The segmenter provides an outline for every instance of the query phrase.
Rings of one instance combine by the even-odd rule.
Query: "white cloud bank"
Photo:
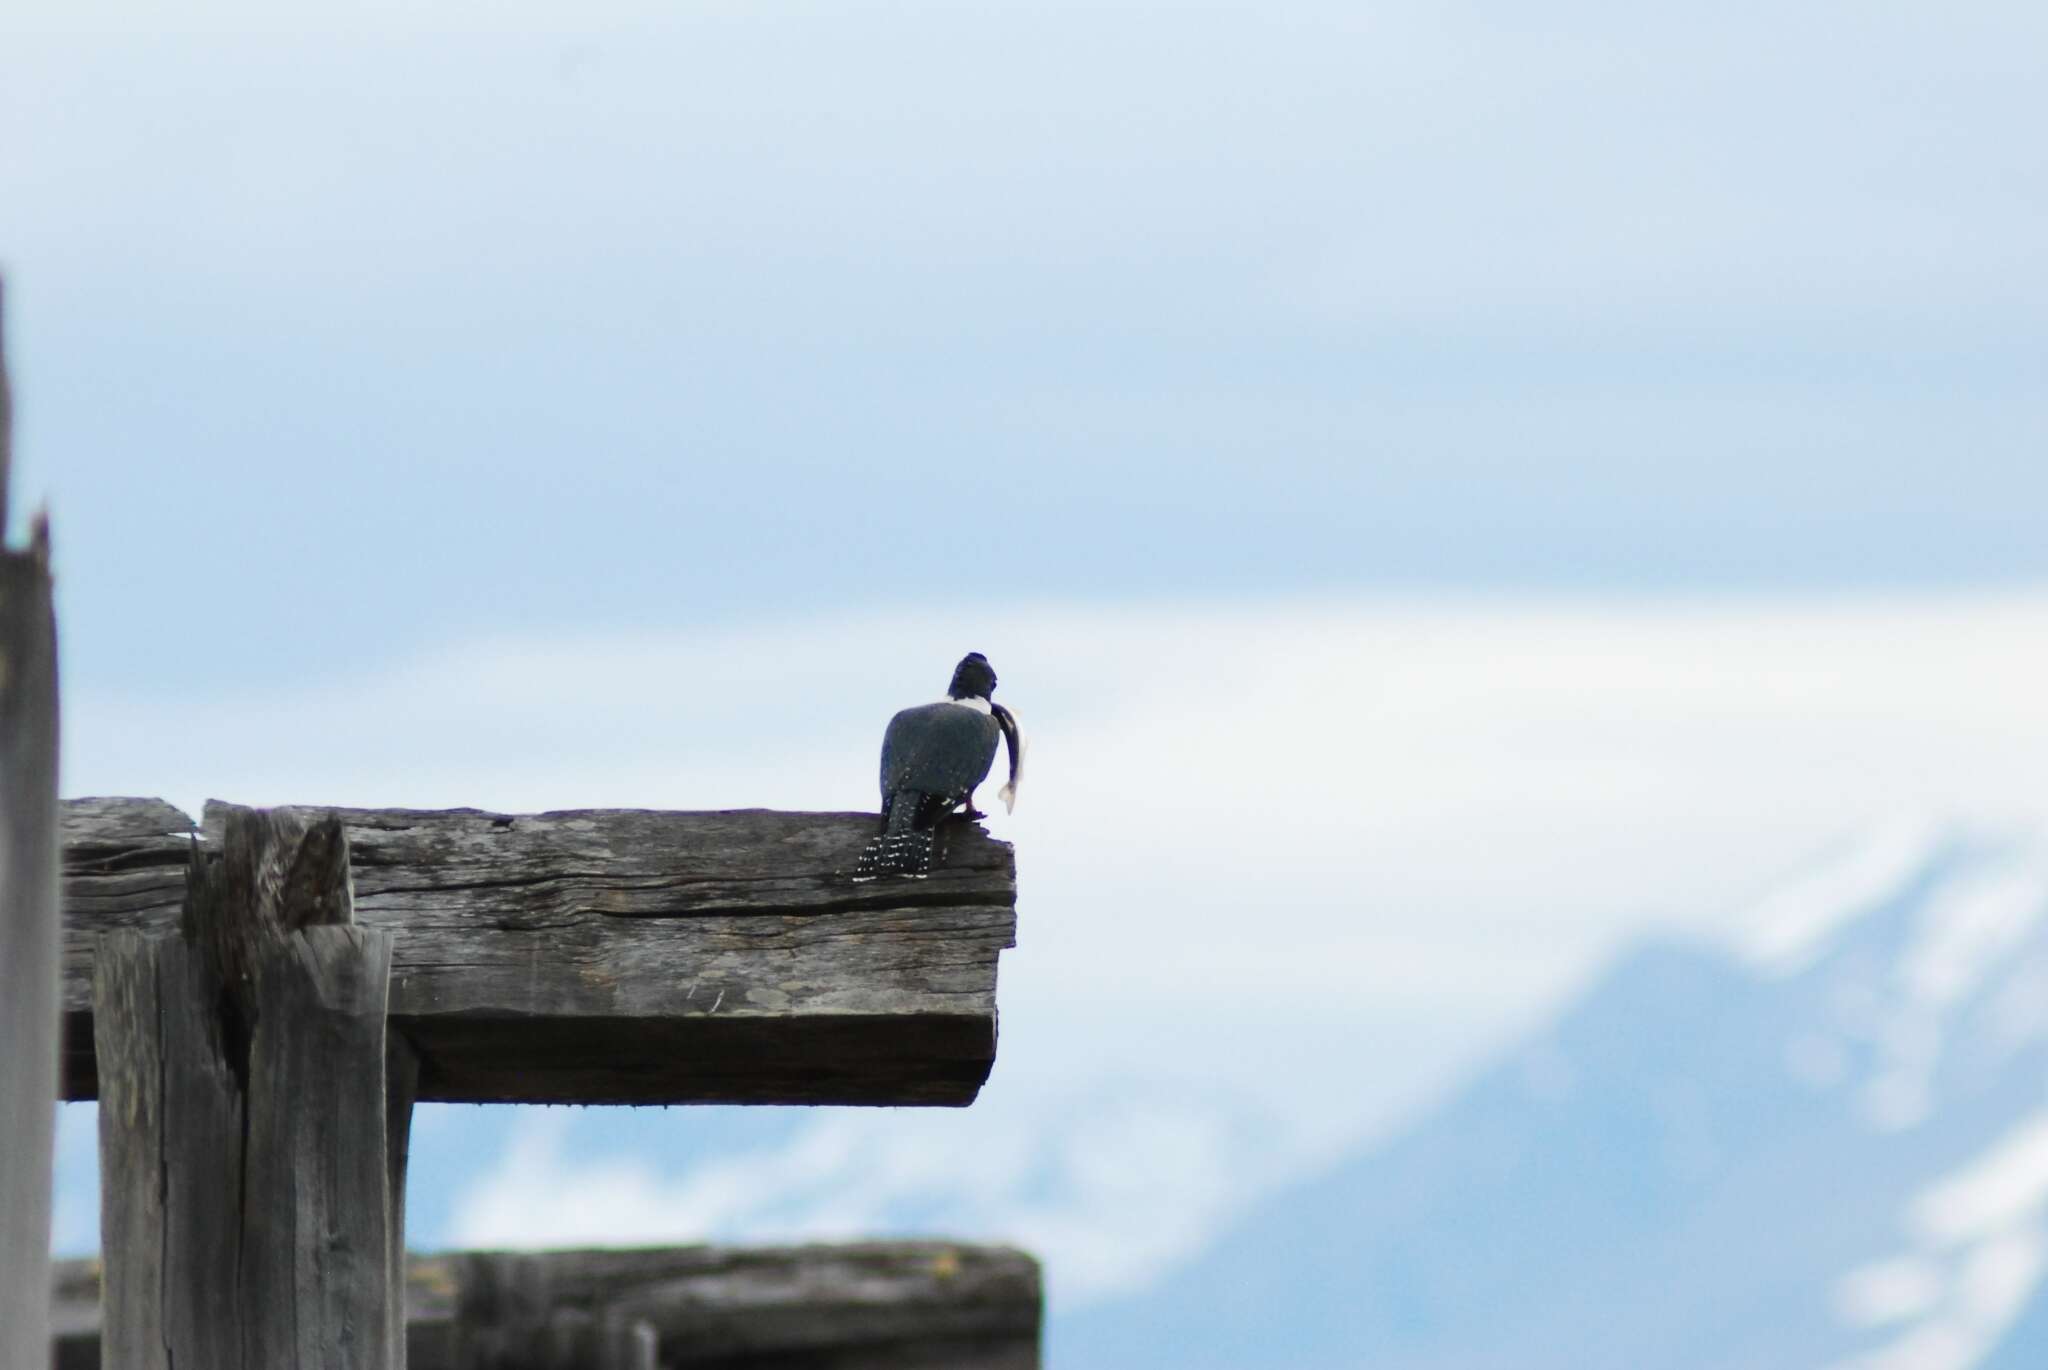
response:
[[[1331,602],[1192,607],[944,608],[681,638],[498,639],[253,698],[74,697],[68,704],[67,792],[159,792],[190,806],[204,798],[527,809],[606,805],[868,808],[879,729],[892,708],[937,695],[960,652],[987,651],[1034,742],[1033,770],[1014,816],[990,824],[1019,845],[1021,934],[1002,965],[1003,1054],[974,1119],[1029,1100],[1068,1100],[1115,1076],[1201,1101],[1227,1089],[1256,1100],[1264,1149],[1296,1165],[1381,1127],[1583,976],[1614,943],[1653,923],[1732,928],[1760,892],[1844,835],[1937,816],[2030,827],[2048,804],[2048,593],[1994,597],[1743,602]],[[887,1146],[860,1121],[826,1121],[752,1172],[664,1175],[657,1166],[565,1156],[537,1121],[461,1206],[460,1239],[534,1243],[778,1231],[755,1188],[784,1189],[826,1149],[826,1175],[889,1174],[891,1147],[930,1150],[907,1174],[975,1174],[1007,1153],[969,1121],[894,1122]],[[983,1206],[975,1225],[1037,1244],[1078,1288],[1121,1288],[1206,1231],[1231,1206],[1202,1147],[1169,1177],[1190,1217],[1177,1228],[1152,1190],[1075,1204]],[[857,1196],[808,1210],[794,1231],[855,1230],[876,1210]],[[1145,1115],[1148,1156],[1160,1135],[1203,1132]],[[1105,1223],[1126,1233],[1125,1248],[1103,1246]]]
[[[1852,1327],[1903,1325],[1895,1338],[1870,1353],[1842,1363],[1833,1370],[1970,1370],[1992,1350],[2026,1306],[2048,1264],[2048,1235],[2044,1235],[2044,1207],[2048,1207],[2048,1113],[2037,1113],[2020,1120],[1981,1155],[1920,1193],[1910,1205],[1907,1220],[1918,1249],[1848,1273],[1835,1287],[1837,1313]]]
[[[459,1198],[448,1239],[463,1247],[659,1244],[707,1240],[788,1242],[944,1235],[1018,1243],[1044,1260],[1051,1294],[1066,1307],[1139,1288],[1173,1261],[1204,1247],[1222,1223],[1284,1175],[1293,1155],[1227,1099],[1186,1097],[1126,1082],[1064,1099],[1029,1099],[992,1092],[968,1111],[820,1110],[781,1144],[679,1167],[661,1154],[588,1154],[590,1131],[575,1129],[575,1116],[561,1110],[528,1110],[519,1118],[502,1153]]]

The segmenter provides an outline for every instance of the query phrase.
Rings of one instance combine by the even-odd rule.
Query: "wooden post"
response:
[[[99,1122],[106,1363],[124,1370],[170,1370],[174,1364],[241,1366],[238,1266],[239,1225],[231,1208],[241,1187],[244,1122],[240,1083],[225,1051],[216,1011],[221,989],[195,949],[178,938],[156,939],[120,932],[105,938],[97,962],[95,1005],[105,1069]]]
[[[179,937],[117,932],[102,938],[96,961],[94,1023],[99,1070],[107,1363],[123,1370],[171,1370],[177,1366],[385,1370],[404,1364],[396,1266],[402,1241],[392,1189],[403,1168],[394,1164],[387,1057],[408,1073],[410,1056],[387,1045],[386,1017],[393,936],[353,926],[347,840],[338,822],[249,809],[228,809],[218,852],[194,847]],[[409,1080],[399,1083],[409,1113]]]
[[[652,1324],[618,1309],[559,1302],[551,1278],[560,1265],[545,1256],[507,1253],[461,1253],[450,1259],[457,1288],[451,1351],[453,1370],[656,1370],[659,1339]]]
[[[653,1326],[645,1320],[633,1319],[613,1308],[596,1313],[583,1309],[563,1308],[552,1311],[538,1364],[530,1360],[521,1370],[657,1370],[659,1342]]]
[[[997,954],[1015,940],[1012,851],[971,824],[951,825],[929,880],[856,885],[848,878],[875,822],[870,814],[602,811],[507,815],[471,811],[248,809],[210,803],[198,845],[189,818],[158,800],[84,799],[65,804],[64,1096],[100,1099],[107,1363],[123,1368],[401,1365],[400,1283],[407,1128],[414,1100],[968,1104],[994,1058]],[[559,1299],[515,1346],[635,1370],[647,1363],[648,1323],[667,1360],[672,1313]],[[1007,1360],[960,1359],[981,1334],[946,1341],[927,1364],[1011,1370],[1019,1342],[1006,1330],[996,1344]]]
[[[505,1370],[528,1363],[551,1308],[545,1268],[530,1258],[499,1253],[459,1253],[451,1258],[451,1275],[457,1292],[454,1311],[451,1363],[455,1370]]]
[[[385,1101],[386,1190],[389,1212],[385,1278],[389,1292],[387,1337],[396,1354],[395,1367],[405,1366],[407,1262],[405,1224],[410,1125],[418,1090],[419,1057],[399,1032],[388,1029],[386,1042]]]
[[[0,328],[0,1370],[45,1370],[49,1354],[47,1302],[57,1067],[59,965],[56,646],[46,523],[38,518],[26,551],[6,546],[7,495],[11,465],[11,398],[6,374],[4,328]]]

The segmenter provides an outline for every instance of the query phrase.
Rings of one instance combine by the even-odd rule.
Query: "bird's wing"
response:
[[[905,709],[892,718],[884,737],[880,780],[884,796],[908,789],[939,796],[965,798],[985,778],[993,762],[1001,730],[992,716],[948,702]]]

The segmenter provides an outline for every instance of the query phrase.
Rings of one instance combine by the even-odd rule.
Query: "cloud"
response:
[[[789,1242],[931,1235],[1023,1245],[1043,1261],[1054,1300],[1069,1308],[1140,1287],[1172,1263],[1198,1252],[1226,1220],[1278,1181],[1300,1157],[1228,1091],[1194,1096],[1126,1080],[1111,1087],[1093,1083],[1050,1098],[993,1093],[968,1110],[818,1110],[781,1143],[693,1162],[655,1154],[606,1151],[600,1114],[525,1110],[498,1159],[457,1198],[450,1235],[456,1245],[487,1247],[660,1244],[712,1240]]]
[[[1815,851],[1905,813],[2011,825],[2039,820],[2048,733],[2037,684],[2048,675],[2048,595],[1788,601],[1280,601],[1223,606],[925,609],[692,634],[502,636],[288,690],[168,698],[80,690],[70,703],[67,791],[159,791],[171,798],[533,809],[589,806],[871,808],[879,726],[897,706],[938,695],[960,651],[986,650],[1035,744],[1017,814],[992,821],[1020,849],[1020,946],[1004,960],[1005,1064],[1025,1073],[1066,1070],[1070,1052],[1149,1070],[1176,1033],[1213,1044],[1219,1065],[1302,1121],[1373,1114],[1363,1101],[1292,1089],[1304,1038],[1373,1060],[1375,1043],[1434,1022],[1437,1070],[1550,1002],[1618,941],[1653,923],[1717,930]]]
[[[1913,1197],[1906,1214],[1916,1249],[1851,1271],[1837,1282],[1834,1291],[1837,1315],[1851,1326],[1900,1325],[1893,1339],[1870,1353],[1840,1363],[1832,1370],[1967,1370],[1983,1360],[2026,1307],[2048,1265],[2048,1238],[2044,1238],[2042,1212],[2048,1200],[2048,1113],[2037,1112],[2021,1118],[1983,1152]]]

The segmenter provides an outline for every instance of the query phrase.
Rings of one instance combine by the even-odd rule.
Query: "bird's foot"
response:
[[[958,816],[965,821],[979,821],[988,817],[986,813],[975,809],[972,805],[968,805]]]

